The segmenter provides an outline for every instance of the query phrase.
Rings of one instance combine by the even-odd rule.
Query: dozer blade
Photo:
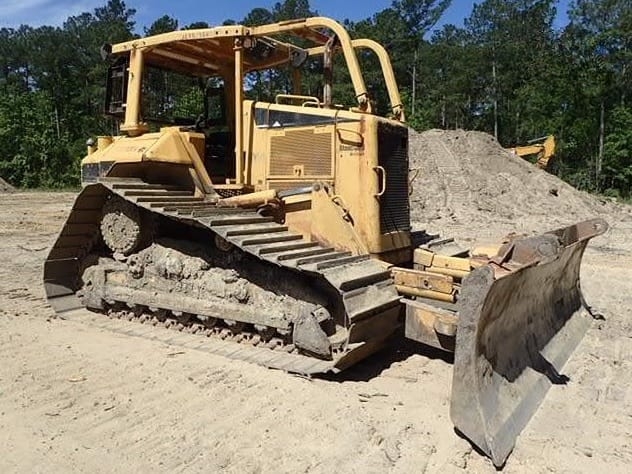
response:
[[[473,271],[464,279],[460,300],[451,403],[451,417],[456,428],[491,458],[495,466],[502,467],[513,448],[517,437],[538,408],[551,385],[567,383],[568,378],[559,372],[583,337],[593,319],[584,301],[579,284],[580,263],[588,240],[606,231],[607,223],[600,219],[594,219],[541,235],[516,241],[507,248],[504,261],[483,266]]]

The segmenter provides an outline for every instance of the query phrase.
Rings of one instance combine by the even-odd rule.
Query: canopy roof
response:
[[[244,72],[265,69],[283,64],[300,64],[309,53],[308,49],[299,47],[287,41],[291,37],[303,39],[308,48],[322,46],[331,38],[323,32],[323,27],[335,25],[335,30],[341,29],[346,36],[346,31],[338,24],[327,18],[314,17],[308,19],[296,20],[255,27],[248,27],[241,25],[234,25],[192,30],[181,30],[129,41],[112,46],[111,51],[115,55],[134,50],[142,50],[146,63],[173,69],[178,67],[178,63],[188,71],[198,75],[214,75],[234,68],[234,49],[236,42],[244,47]],[[274,36],[283,35],[282,40]]]

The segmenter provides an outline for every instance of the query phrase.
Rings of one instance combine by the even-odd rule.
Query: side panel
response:
[[[83,184],[96,183],[99,177],[109,176],[133,176],[141,170],[148,170],[135,177],[149,179],[154,169],[159,176],[168,178],[169,174],[178,175],[181,169],[186,168],[188,173],[202,193],[213,194],[212,182],[204,165],[204,135],[177,127],[165,127],[158,132],[145,134],[135,137],[122,136],[114,137],[102,137],[98,140],[100,145],[81,161]],[[126,171],[120,173],[123,165],[128,170],[133,170],[131,175]],[[170,169],[177,170],[170,173]],[[179,178],[175,181],[182,182]]]
[[[249,130],[251,183],[258,190],[273,189],[281,191],[297,188],[307,188],[318,182],[329,185],[329,195],[352,225],[356,234],[362,239],[369,253],[394,262],[408,260],[410,256],[408,189],[407,130],[402,124],[371,115],[339,110],[264,103],[254,105],[254,125]],[[319,217],[311,216],[305,222]],[[388,252],[395,252],[391,259]]]
[[[254,110],[254,124],[252,128],[251,151],[252,162],[251,183],[256,190],[275,189],[279,191],[308,186],[316,182],[334,183],[334,152],[336,144],[335,129],[336,116],[334,111],[285,105],[257,103]]]

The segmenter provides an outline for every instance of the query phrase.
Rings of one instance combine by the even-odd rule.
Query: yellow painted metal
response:
[[[167,127],[158,132],[145,134],[140,136],[130,137],[126,136],[112,137],[111,141],[104,139],[95,151],[82,160],[82,164],[105,162],[114,162],[118,164],[128,164],[146,162],[165,163],[177,165],[188,165],[194,169],[204,192],[208,194],[214,194],[213,186],[200,155],[203,150],[203,135],[198,133],[181,131],[179,127]],[[110,141],[110,145],[102,146]]]
[[[144,48],[159,46],[159,45],[186,41],[201,40],[217,40],[222,38],[231,37],[244,36],[249,33],[249,29],[240,25],[230,25],[204,29],[184,30],[175,31],[161,34],[117,44],[112,47],[112,54],[127,52]]]
[[[207,67],[209,74],[218,67],[210,63],[206,63],[202,55],[194,54],[194,48],[181,48],[181,53],[174,53],[172,46],[184,43],[208,43],[217,45],[229,38],[248,38],[265,37],[286,33],[293,33],[299,36],[307,34],[313,40],[322,40],[322,45],[327,38],[318,30],[327,29],[334,33],[337,38],[345,58],[360,109],[371,114],[371,106],[361,70],[349,34],[343,26],[334,20],[324,17],[312,17],[307,19],[295,20],[253,27],[247,27],[240,25],[235,25],[203,29],[177,31],[129,41],[112,46],[112,53],[117,54],[147,49],[154,55],[158,55],[175,60],[187,61],[200,67]],[[261,64],[262,68],[269,68],[287,61],[287,55],[281,54],[270,61]],[[267,37],[278,47],[286,48],[288,54],[293,49],[292,45]],[[162,48],[163,45],[170,45],[169,50]],[[250,66],[245,70],[251,70]]]
[[[314,216],[318,216],[318,218],[311,221],[310,231],[311,237],[318,241],[323,242],[338,250],[345,250],[350,251],[355,255],[367,253],[367,248],[362,236],[358,234],[356,227],[350,222],[348,211],[343,202],[330,195],[324,186],[316,186],[316,189],[312,192],[311,209]]]
[[[235,60],[234,75],[234,96],[235,110],[241,110],[243,101],[243,77],[244,73],[243,62],[243,44],[241,39],[236,39],[234,47]],[[244,158],[243,135],[243,121],[241,117],[237,117],[235,121],[235,145],[236,167],[236,183],[240,184],[244,183]]]
[[[371,105],[368,99],[368,92],[361,71],[359,63],[352,44],[351,39],[346,29],[340,24],[334,20],[324,17],[312,17],[299,20],[295,20],[273,24],[254,27],[250,29],[251,34],[258,36],[263,36],[287,32],[299,32],[302,30],[309,30],[314,31],[320,29],[325,28],[333,32],[338,39],[339,43],[344,55],[358,102],[360,109],[371,114]]]
[[[432,267],[425,267],[425,270],[432,272],[449,276],[460,279],[465,278],[469,274],[471,270],[465,271],[467,270],[460,270],[451,268],[431,266]]]
[[[446,269],[463,271],[468,272],[471,270],[471,266],[470,259],[468,258],[451,257],[442,255],[434,255],[432,267],[444,268]]]
[[[102,161],[107,162],[128,163],[141,162],[143,159],[143,153],[157,141],[160,137],[161,133],[148,133],[138,137],[119,136],[114,138],[112,144],[104,148],[99,148],[93,153],[82,160],[82,164],[97,163]]]
[[[380,62],[386,87],[391,105],[391,109],[393,114],[392,118],[405,123],[405,117],[404,108],[401,99],[395,76],[389,56],[384,47],[380,44],[372,40],[364,38],[365,39],[356,39],[352,40],[352,45],[354,49],[369,49],[375,54]],[[322,56],[325,52],[325,46],[318,46],[307,49],[309,56]]]
[[[373,196],[384,190],[383,175],[373,169],[378,166],[377,126],[379,122],[386,119],[367,114],[359,114],[343,110],[300,107],[288,104],[260,104],[259,111],[268,114],[299,113],[323,124],[288,127],[253,127],[252,122],[244,124],[247,135],[250,182],[256,190],[275,189],[279,191],[310,185],[316,181],[328,184],[332,188],[331,197],[336,196],[339,203],[343,203],[353,222],[353,227],[369,252],[378,257],[393,250],[405,248],[410,249],[410,234],[406,231],[382,234],[380,227],[380,201]],[[402,262],[410,259],[410,254],[403,255],[395,260]],[[314,221],[321,219],[320,215],[314,210]],[[244,104],[244,110],[249,109],[252,104]],[[316,165],[320,171],[316,172]]]
[[[113,137],[111,136],[98,136],[97,139],[97,149],[105,149],[105,148],[113,143]]]
[[[130,62],[128,74],[127,98],[125,112],[125,118],[123,123],[120,128],[122,132],[126,133],[130,136],[137,136],[148,131],[148,125],[139,122],[142,84],[142,77],[144,64],[143,59],[143,51],[138,49],[130,51]]]
[[[277,194],[275,190],[271,189],[269,190],[254,192],[222,199],[219,200],[217,204],[221,207],[255,207],[276,198]]]
[[[434,273],[430,272],[398,267],[391,267],[391,273],[395,284],[410,287],[426,290],[430,290],[441,293],[452,294],[455,288],[454,279],[449,276]]]
[[[277,94],[274,101],[278,104],[286,100],[289,104],[293,101],[300,101],[301,105],[304,106],[308,104],[312,104],[316,106],[316,107],[320,107],[320,102],[318,98],[313,96],[309,96],[297,94]]]
[[[143,161],[149,161],[189,165],[194,168],[203,187],[203,191],[210,194],[214,193],[211,180],[204,165],[202,157],[204,152],[204,138],[203,134],[187,131],[182,131],[177,127],[167,127],[162,129],[156,141],[143,152]]]
[[[554,135],[550,135],[542,139],[538,139],[541,143],[534,143],[527,145],[507,149],[517,155],[523,157],[531,155],[538,155],[536,166],[541,169],[546,169],[551,158],[555,155],[556,143]]]
[[[414,263],[422,266],[427,267],[431,266],[435,253],[428,250],[419,248],[414,250]]]
[[[475,259],[448,256],[437,254],[429,250],[422,248],[416,248],[413,253],[413,260],[416,269],[444,275],[456,278],[461,279],[468,275],[474,267],[480,266],[479,262]]]
[[[189,164],[193,161],[190,155],[190,149],[186,146],[182,135],[177,128],[165,128],[158,135],[156,140],[142,152],[142,161],[167,162],[177,164]]]
[[[445,302],[454,303],[456,300],[456,296],[453,294],[448,294],[437,291],[429,290],[401,285],[396,285],[397,291],[401,294],[409,296],[421,297]]]
[[[470,258],[453,257],[436,254],[429,250],[420,248],[414,250],[414,263],[429,267],[434,267],[469,272],[471,268]]]
[[[391,104],[392,111],[395,119],[404,122],[405,118],[404,110],[399,91],[389,56],[384,47],[375,41],[368,39],[356,39],[351,42],[355,50],[360,48],[369,49],[377,56],[380,62],[387,90]]]
[[[369,40],[352,41],[344,28],[334,20],[318,17],[255,27],[234,26],[173,32],[112,46],[112,54],[129,55],[129,81],[124,120],[121,129],[127,137],[116,137],[107,154],[97,151],[86,158],[84,164],[108,160],[119,163],[154,162],[188,166],[195,171],[201,192],[215,193],[210,176],[217,176],[217,184],[237,185],[242,192],[250,190],[257,192],[274,189],[280,192],[320,183],[327,188],[326,196],[310,206],[305,202],[286,208],[286,212],[301,212],[301,217],[286,219],[302,227],[301,231],[325,236],[329,225],[353,233],[351,241],[340,232],[340,247],[363,251],[393,263],[409,262],[412,250],[409,230],[383,232],[381,226],[381,207],[389,180],[385,156],[379,157],[378,128],[402,127],[403,113],[395,114],[395,120],[373,116],[356,55],[357,48],[367,48],[378,54],[394,111],[401,105],[390,62],[384,48]],[[234,167],[215,167],[215,158],[206,157],[208,144],[216,135],[192,132],[193,127],[169,127],[150,133],[143,119],[140,80],[145,64],[205,78],[210,76],[222,79],[226,96],[227,131],[235,155],[227,153],[223,160],[234,160]],[[293,65],[293,52],[310,53],[273,37],[287,39],[287,34],[309,39],[317,48],[336,36],[336,49],[342,50],[360,108],[347,109],[320,107],[320,99],[296,94],[278,95],[278,101],[292,103],[262,103],[244,99],[243,80],[245,72],[267,68],[275,64]],[[269,55],[258,55],[253,52],[258,40],[271,49]],[[294,90],[300,92],[300,73],[296,72]],[[321,223],[321,210],[331,218]],[[330,242],[337,233],[326,235]],[[273,115],[280,118],[267,121]]]

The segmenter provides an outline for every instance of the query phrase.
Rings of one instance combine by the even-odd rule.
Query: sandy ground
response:
[[[354,367],[344,377],[311,380],[162,343],[107,332],[84,323],[55,319],[44,300],[41,279],[43,259],[75,197],[66,193],[0,193],[0,369],[0,472],[343,472],[347,473],[496,472],[490,461],[472,450],[469,443],[455,434],[448,414],[452,369],[450,362],[415,344],[389,349]],[[629,472],[632,465],[632,252],[632,219],[627,208],[605,216],[613,226],[605,235],[593,240],[585,256],[582,277],[587,300],[607,318],[603,322],[596,321],[563,371],[571,380],[566,386],[554,386],[540,409],[523,432],[503,472]],[[505,232],[505,223],[480,224],[481,236]],[[466,235],[473,230],[449,217],[454,234]],[[533,228],[543,224],[534,217]]]

